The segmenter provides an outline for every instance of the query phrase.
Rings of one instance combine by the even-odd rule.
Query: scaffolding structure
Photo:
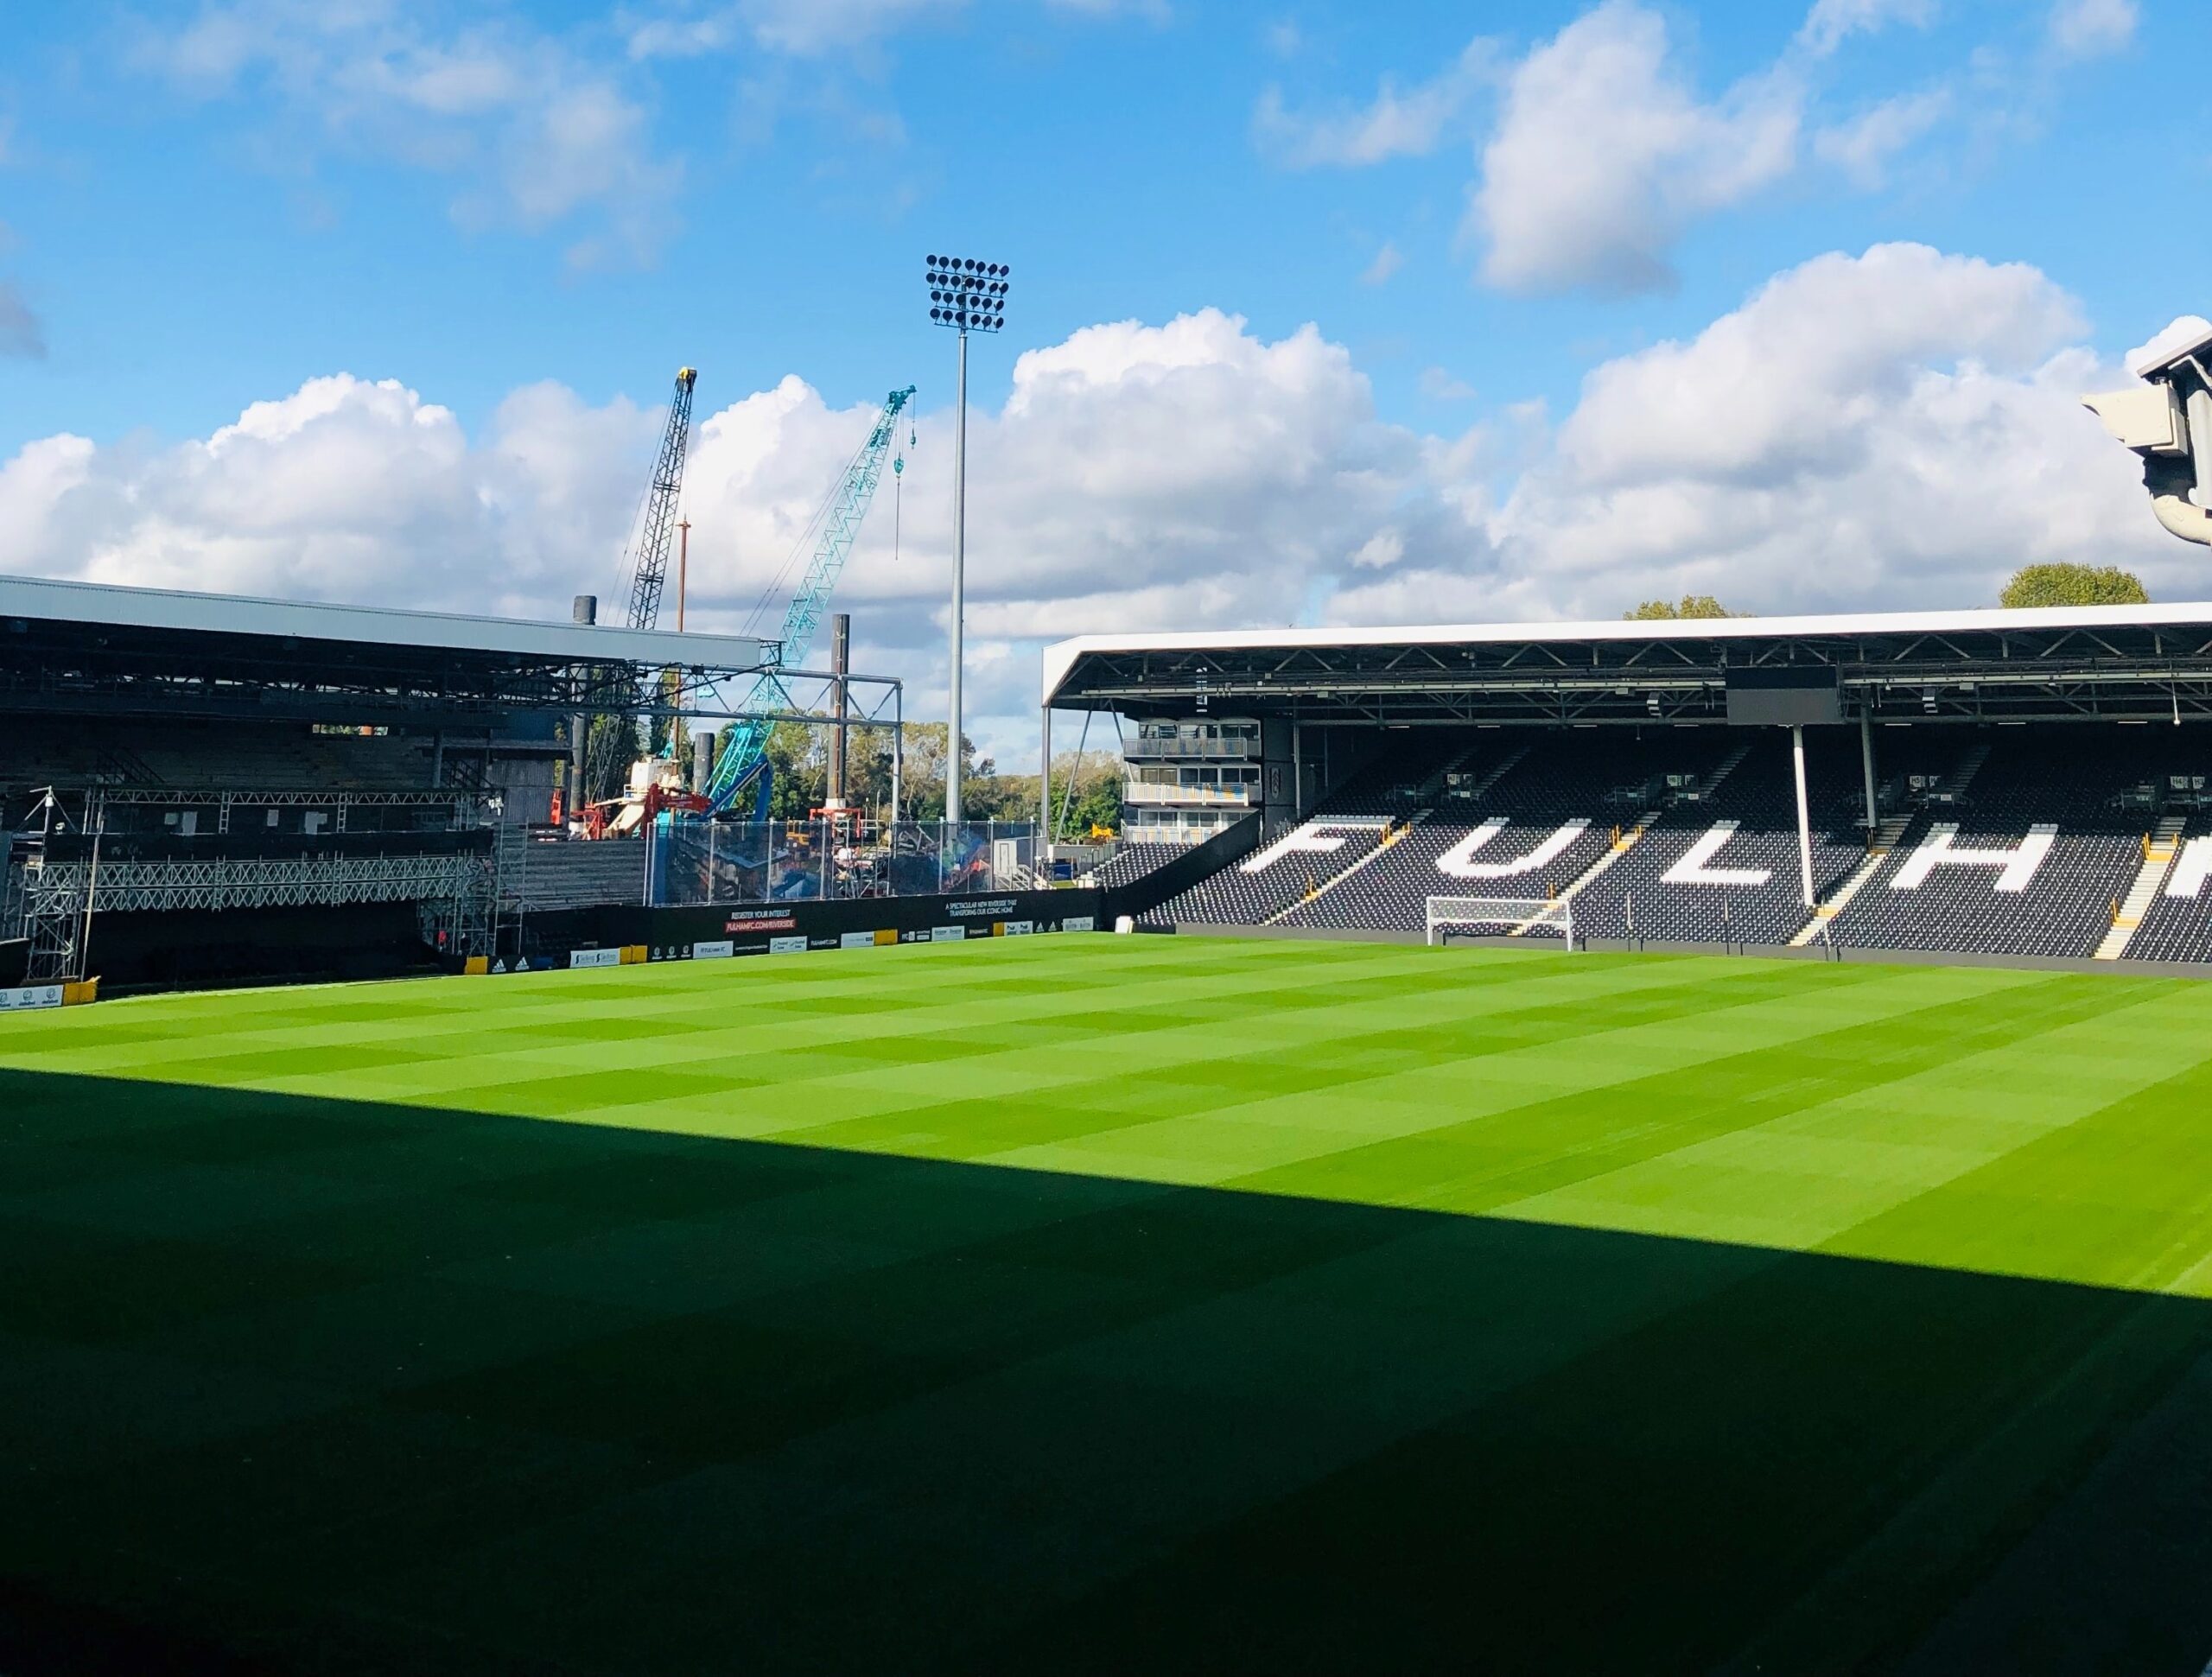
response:
[[[461,958],[489,952],[498,889],[498,856],[493,848],[443,854],[107,861],[100,856],[97,842],[86,860],[57,860],[44,843],[34,842],[10,875],[0,899],[29,944],[29,982],[48,983],[86,977],[87,944],[98,916],[104,912],[214,911],[415,902],[428,940],[444,954]]]

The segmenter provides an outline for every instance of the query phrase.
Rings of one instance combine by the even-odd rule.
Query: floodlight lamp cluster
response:
[[[1003,327],[1005,301],[1010,289],[1009,265],[931,254],[928,256],[926,278],[931,305],[929,316],[936,324],[963,331],[995,331]]]

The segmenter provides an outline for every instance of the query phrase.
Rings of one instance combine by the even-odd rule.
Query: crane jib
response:
[[[656,626],[672,544],[689,440],[696,372],[687,367],[678,373],[644,513],[627,613],[628,627],[650,630]]]
[[[915,393],[912,386],[891,393],[874,429],[833,495],[818,543],[785,616],[779,660],[785,668],[803,664],[880,480],[898,419]],[[735,725],[716,762],[707,795],[711,810],[727,810],[741,789],[753,780],[761,765],[770,724],[742,721]],[[779,674],[772,670],[760,676],[741,708],[748,711],[794,709]]]

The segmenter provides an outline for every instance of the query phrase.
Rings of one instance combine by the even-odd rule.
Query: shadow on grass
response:
[[[2199,1671],[2212,1646],[2212,1445],[2193,1422],[2212,1399],[2212,1308],[2169,1298],[1535,1225],[360,1103],[0,1071],[0,1670],[918,1670]]]

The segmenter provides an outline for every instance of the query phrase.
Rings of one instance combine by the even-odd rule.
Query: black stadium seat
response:
[[[2151,817],[2139,804],[2140,789],[2202,767],[2186,737],[2142,728],[2086,725],[2058,729],[1885,727],[1877,734],[1886,854],[1870,855],[1860,743],[1853,728],[1807,730],[1813,892],[1824,904],[1851,882],[1847,903],[1816,920],[1804,904],[1789,736],[1781,729],[1503,729],[1444,733],[1377,763],[1317,808],[1300,829],[1162,905],[1158,920],[1421,933],[1432,896],[1541,898],[1570,894],[1579,937],[1652,942],[1777,945],[1811,937],[1847,947],[2086,957],[2098,951],[2143,863]],[[2212,960],[2212,880],[2198,870],[2190,895],[2158,896],[2128,946],[2130,959]],[[1541,867],[1491,873],[1541,851]],[[2192,829],[2212,846],[2212,822]]]

